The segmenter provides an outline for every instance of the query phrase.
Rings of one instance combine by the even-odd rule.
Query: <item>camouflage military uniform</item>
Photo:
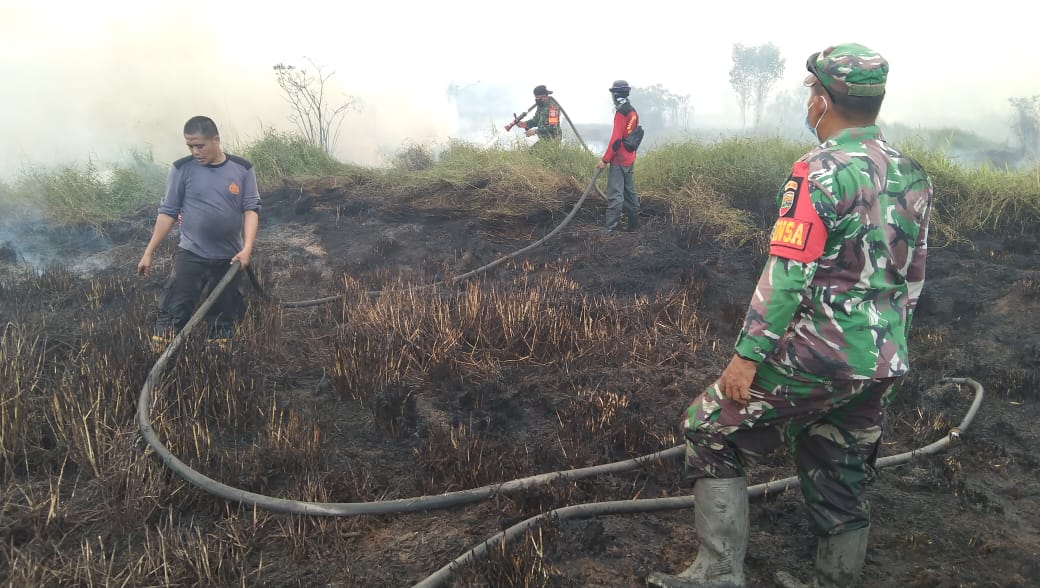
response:
[[[786,443],[793,452],[813,531],[818,535],[832,535],[869,526],[869,511],[863,500],[864,486],[870,482],[883,426],[885,397],[908,370],[907,333],[923,283],[932,186],[929,177],[916,162],[887,145],[876,126],[843,130],[800,159],[778,194],[779,217],[772,231],[769,257],[752,298],[735,350],[742,357],[759,362],[746,407],[724,398],[716,382],[690,404],[683,426],[687,440],[686,475],[690,478],[732,478],[744,476],[744,464]]]
[[[559,105],[554,98],[550,97],[546,102],[538,104],[535,114],[525,122],[527,130],[537,128],[537,134],[540,140],[545,140],[550,139],[558,141],[562,139],[562,132],[560,124],[561,109]]]

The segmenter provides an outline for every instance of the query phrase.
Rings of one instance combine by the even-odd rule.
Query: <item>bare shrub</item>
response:
[[[431,168],[435,162],[432,151],[427,147],[421,144],[411,143],[396,151],[390,159],[391,165],[396,168],[409,171],[419,171]]]

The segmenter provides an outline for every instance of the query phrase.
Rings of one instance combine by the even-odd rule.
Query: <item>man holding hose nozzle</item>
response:
[[[536,102],[536,111],[534,115],[525,121],[520,121],[515,124],[526,131],[525,135],[529,137],[537,134],[539,138],[538,144],[548,140],[558,142],[562,140],[562,131],[560,123],[561,111],[558,103],[550,96],[553,92],[547,89],[545,85],[540,85],[535,87],[533,91]]]
[[[884,407],[908,369],[907,335],[924,280],[933,183],[919,164],[887,144],[875,123],[884,96],[889,65],[878,53],[859,44],[841,44],[809,56],[806,125],[821,143],[798,161],[777,195],[779,214],[770,239],[770,254],[753,296],[733,356],[720,378],[690,404],[683,425],[686,441],[685,478],[692,479],[699,550],[692,566],[675,576],[654,572],[647,577],[648,585],[668,588],[702,586],[744,587],[743,563],[749,536],[748,500],[744,466],[784,444],[792,448],[812,532],[818,537],[814,571],[806,584],[783,571],[776,574],[778,584],[785,587],[850,587],[858,580],[865,558],[871,517],[863,493],[873,480],[884,420]]]
[[[175,161],[168,177],[165,195],[158,208],[158,215],[151,238],[137,267],[138,274],[150,275],[154,252],[180,217],[181,221],[180,240],[174,259],[174,267],[161,295],[152,346],[158,352],[186,325],[193,313],[206,280],[215,285],[226,273],[229,265],[237,261],[243,268],[248,267],[257,232],[261,205],[253,166],[247,159],[223,153],[216,124],[209,117],[197,116],[188,120],[182,131],[191,155]],[[238,289],[239,273],[227,286],[205,318],[210,326],[210,340],[224,345],[232,334],[234,324],[242,315],[244,304]]]
[[[638,114],[628,100],[631,88],[625,80],[616,80],[609,89],[616,110],[614,118],[612,133],[605,152],[597,167],[602,170],[609,164],[607,195],[607,210],[604,230],[608,233],[612,233],[618,229],[622,210],[626,211],[629,231],[635,231],[639,224],[639,199],[634,187],[633,169],[636,156],[635,150],[629,148],[628,138],[632,136],[634,131],[641,132]]]

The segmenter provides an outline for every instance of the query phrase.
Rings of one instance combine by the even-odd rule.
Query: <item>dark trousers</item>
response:
[[[230,260],[209,260],[183,249],[178,249],[175,256],[173,271],[165,284],[159,303],[159,309],[155,329],[157,335],[177,333],[185,326],[194,313],[203,289],[214,286],[223,278],[230,266]],[[242,275],[239,271],[204,317],[212,332],[222,336],[229,336],[235,323],[244,314],[245,304],[238,287]]]
[[[610,230],[618,230],[622,209],[627,214],[629,230],[633,230],[638,227],[639,199],[634,186],[633,166],[610,165],[608,173],[607,200],[607,207],[605,227]]]

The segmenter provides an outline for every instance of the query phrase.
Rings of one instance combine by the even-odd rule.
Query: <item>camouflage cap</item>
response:
[[[539,85],[534,88],[533,93],[536,96],[546,96],[554,93],[552,91],[547,89],[546,85]]]
[[[833,95],[866,97],[884,95],[889,65],[887,61],[877,52],[855,42],[829,47],[822,52],[812,54],[807,61],[807,70],[818,78],[826,90]]]

